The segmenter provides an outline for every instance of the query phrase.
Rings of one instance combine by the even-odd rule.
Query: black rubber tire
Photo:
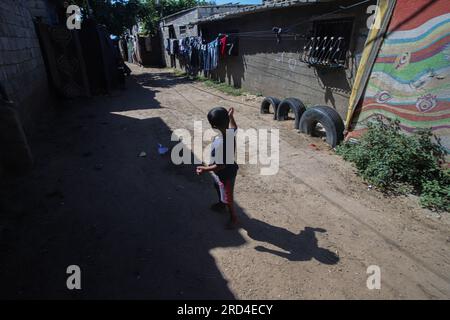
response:
[[[299,126],[299,130],[303,133],[307,134],[312,135],[317,124],[320,123],[324,128],[326,132],[326,142],[334,148],[344,139],[344,123],[342,119],[337,112],[337,111],[330,107],[326,106],[315,106],[307,109],[304,113],[300,121]]]
[[[296,98],[287,98],[280,103],[277,110],[277,120],[279,121],[283,121],[287,120],[287,118],[289,110],[291,110],[295,115],[295,128],[298,128],[300,120],[303,114],[306,110],[306,106],[304,105],[302,101]]]
[[[274,118],[276,121],[278,107],[280,103],[280,100],[274,97],[266,97],[263,101],[261,105],[261,109],[260,110],[261,114],[266,114],[270,113],[270,107],[271,105],[274,111]]]

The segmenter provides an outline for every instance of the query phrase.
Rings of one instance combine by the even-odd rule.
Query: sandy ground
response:
[[[176,77],[167,70],[133,68],[134,74],[128,81],[128,89],[108,96],[73,102],[59,108],[53,117],[42,120],[32,143],[37,165],[31,177],[1,180],[0,253],[0,298],[35,298],[96,299],[101,298],[220,299],[441,299],[450,298],[450,226],[448,214],[439,215],[420,208],[415,197],[388,198],[364,184],[350,164],[346,163],[318,139],[305,136],[293,130],[293,121],[275,122],[270,115],[259,115],[260,98],[252,96],[232,97],[183,78]],[[236,200],[242,227],[235,231],[225,230],[226,216],[208,211],[209,205],[216,200],[209,176],[195,176],[195,167],[190,165],[176,166],[170,163],[170,157],[158,155],[158,143],[169,146],[172,131],[179,128],[193,130],[194,120],[201,120],[207,129],[206,113],[212,106],[235,107],[238,125],[243,129],[280,128],[280,172],[274,176],[259,175],[260,165],[241,165],[236,186]],[[82,291],[69,291],[66,287],[66,267],[78,264],[82,271]],[[381,290],[369,290],[366,285],[367,269],[371,264],[381,267]]]

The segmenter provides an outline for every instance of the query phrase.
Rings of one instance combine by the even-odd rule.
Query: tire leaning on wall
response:
[[[277,110],[277,117],[276,117],[278,121],[282,121],[287,120],[289,111],[290,110],[294,113],[295,117],[295,123],[294,128],[298,128],[300,121],[301,118],[303,114],[306,110],[306,106],[304,105],[302,101],[296,98],[287,98],[280,103]]]
[[[271,96],[267,97],[262,101],[261,106],[260,113],[263,114],[269,114],[270,112],[270,107],[271,105],[274,112],[274,120],[276,120],[278,107],[280,103],[280,100],[274,97],[269,97]]]
[[[320,123],[324,128],[326,132],[326,142],[334,148],[344,139],[344,123],[342,119],[337,112],[337,111],[330,107],[326,106],[315,106],[310,108],[309,108],[304,112],[299,124],[299,130],[303,133],[305,133],[309,135],[313,135],[317,124]]]

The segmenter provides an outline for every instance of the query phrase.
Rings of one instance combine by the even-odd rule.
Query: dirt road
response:
[[[128,82],[128,90],[109,96],[74,102],[60,108],[51,119],[43,119],[32,141],[37,166],[31,177],[1,181],[0,252],[0,298],[136,298],[313,299],[450,298],[450,224],[448,215],[440,216],[420,208],[414,198],[388,199],[365,185],[351,167],[319,141],[295,132],[292,121],[275,122],[270,115],[259,115],[260,98],[250,96],[232,97],[159,69],[144,69],[133,67],[134,74]],[[241,224],[238,231],[224,230],[226,217],[209,211],[208,206],[215,201],[215,194],[208,176],[196,177],[193,166],[177,166],[158,154],[158,144],[170,145],[171,132],[179,127],[193,130],[194,120],[203,120],[204,128],[208,127],[205,117],[208,110],[217,105],[234,108],[240,128],[280,128],[280,172],[274,176],[261,176],[257,165],[241,165],[236,187],[236,198]],[[66,267],[78,264],[82,271],[82,291],[69,291],[66,287]],[[366,270],[371,264],[381,267],[381,290],[368,290]]]

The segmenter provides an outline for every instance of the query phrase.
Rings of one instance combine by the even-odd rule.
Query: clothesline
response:
[[[179,39],[173,39],[167,38],[165,43],[168,54],[176,56],[191,69],[195,69],[196,71],[203,70],[205,73],[217,69],[220,59],[229,56],[234,56],[238,55],[238,38],[224,34],[220,34],[217,38],[208,43],[201,37],[192,36]]]
[[[314,21],[328,17],[354,8],[373,1],[374,0],[363,0],[359,2],[348,6],[343,6],[339,5],[337,9],[326,12],[322,14],[310,17],[306,19],[305,18],[301,18],[297,20],[292,24],[282,28],[277,28],[281,30],[281,34],[285,35],[291,33],[293,29],[299,26],[310,23]],[[228,33],[228,35],[236,35],[234,36],[249,35],[274,34],[274,28],[265,30],[247,31]]]
[[[238,37],[232,33],[227,33],[225,34],[219,33],[215,39],[207,43],[205,39],[201,37],[191,36],[180,39],[176,39],[166,38],[165,44],[166,50],[169,55],[178,57],[182,63],[186,66],[187,71],[197,72],[202,70],[206,73],[217,69],[220,60],[227,56],[238,56],[239,46],[239,37],[246,38],[249,36],[242,34]],[[283,37],[286,37],[286,40],[306,39],[305,35],[297,34],[284,34]],[[273,40],[280,42],[281,39],[279,35],[272,33]],[[252,36],[262,40],[267,40],[268,35],[261,35],[257,36]]]

